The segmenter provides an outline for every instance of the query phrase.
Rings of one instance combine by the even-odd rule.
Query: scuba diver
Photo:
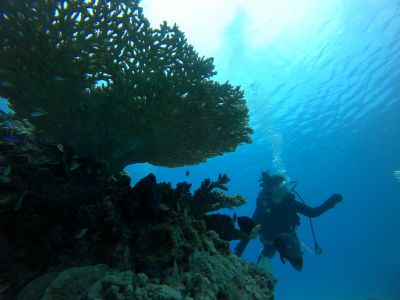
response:
[[[286,177],[279,175],[270,175],[266,172],[262,172],[262,176],[259,181],[262,188],[257,198],[256,208],[252,218],[254,225],[259,225],[259,232],[260,239],[263,244],[263,249],[259,257],[258,262],[267,269],[271,269],[270,260],[278,250],[281,259],[284,264],[287,259],[296,270],[301,271],[303,266],[303,253],[301,250],[300,242],[296,234],[296,229],[300,222],[300,218],[298,213],[310,218],[311,227],[315,243],[315,250],[317,254],[322,254],[322,250],[316,242],[311,219],[319,216],[328,210],[332,208],[344,198],[339,194],[333,194],[321,205],[313,208],[305,204],[300,195],[294,189],[295,185],[290,191],[286,185]],[[241,239],[235,249],[235,254],[241,256],[250,240],[250,238]],[[299,197],[302,202],[296,201],[296,195]]]

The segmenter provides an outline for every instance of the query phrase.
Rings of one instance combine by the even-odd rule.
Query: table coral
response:
[[[207,159],[234,150],[242,143],[249,143],[252,130],[248,125],[248,111],[242,90],[228,83],[220,84],[210,79],[215,73],[212,58],[200,57],[176,25],[171,27],[164,23],[157,29],[151,28],[139,5],[139,1],[121,0],[74,1],[70,0],[16,1],[5,0],[0,10],[0,96],[8,99],[11,107],[20,118],[27,118],[39,129],[63,144],[73,149],[78,155],[92,158],[105,163],[111,172],[116,173],[128,164],[142,162],[172,167],[203,162]]]

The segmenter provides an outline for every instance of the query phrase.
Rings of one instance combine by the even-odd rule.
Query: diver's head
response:
[[[289,193],[289,191],[285,184],[285,181],[277,186],[272,187],[271,194],[271,201],[276,204],[279,204]]]
[[[289,191],[287,187],[286,186],[286,177],[282,175],[272,175],[272,176],[267,172],[262,172],[260,182],[260,186],[264,189],[269,193],[270,193],[272,202],[276,204],[280,203],[289,193]]]

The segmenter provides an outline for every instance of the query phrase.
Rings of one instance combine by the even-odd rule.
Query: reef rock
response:
[[[2,300],[101,299],[221,299],[273,299],[274,278],[268,272],[231,254],[228,242],[206,226],[205,218],[211,209],[243,203],[239,195],[233,198],[212,190],[218,188],[224,191],[227,178],[222,176],[215,182],[208,180],[192,195],[189,183],[180,183],[174,189],[169,183],[157,183],[155,176],[151,174],[141,180],[132,188],[128,174],[110,175],[104,165],[96,161],[76,155],[71,149],[37,132],[29,122],[21,121],[10,115],[0,115],[0,136],[4,137],[0,143],[0,279]],[[201,201],[207,201],[202,212],[198,208],[202,206]],[[218,226],[213,225],[213,229],[218,231]]]

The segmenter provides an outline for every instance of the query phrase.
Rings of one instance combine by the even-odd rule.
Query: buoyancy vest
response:
[[[281,202],[277,203],[272,202],[270,197],[261,201],[259,201],[258,205],[263,205],[262,210],[262,214],[263,216],[259,218],[261,227],[260,232],[264,239],[268,241],[272,241],[281,233],[288,233],[295,232],[296,228],[300,223],[300,218],[297,213],[295,203],[295,196],[292,194],[288,194]]]

